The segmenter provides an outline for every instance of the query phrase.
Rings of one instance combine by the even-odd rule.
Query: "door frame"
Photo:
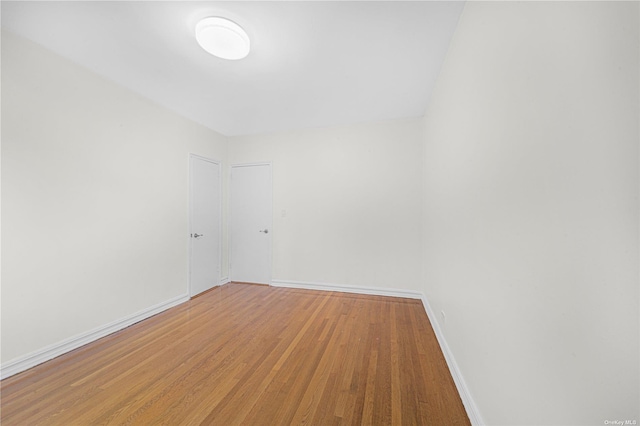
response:
[[[192,272],[192,224],[193,220],[192,217],[193,211],[192,207],[193,195],[193,189],[192,168],[191,164],[192,159],[197,159],[209,162],[218,165],[219,169],[219,192],[220,196],[218,228],[218,252],[219,258],[218,260],[219,270],[216,282],[212,288],[220,286],[220,280],[222,273],[222,261],[223,257],[222,253],[223,209],[223,179],[222,162],[214,159],[190,152],[188,156],[188,209],[187,242],[188,253],[187,266],[187,291],[190,298],[194,297],[191,278]]]
[[[232,209],[233,203],[232,178],[233,168],[261,166],[269,166],[269,173],[270,201],[271,206],[270,210],[269,227],[270,232],[268,238],[269,238],[268,251],[269,264],[268,285],[272,287],[273,275],[273,236],[274,232],[273,227],[273,210],[274,206],[273,197],[273,163],[270,161],[260,161],[262,162],[239,163],[231,164],[229,168],[229,218],[228,227],[229,231],[228,236],[228,264],[228,268],[229,282],[233,279],[232,261],[233,254],[231,249],[233,236],[231,232],[233,228],[232,224],[233,218],[233,213]]]

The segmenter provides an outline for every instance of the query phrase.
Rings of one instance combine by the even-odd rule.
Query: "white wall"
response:
[[[255,136],[233,137],[229,139],[229,163],[233,164],[263,161],[273,161],[274,218],[273,247],[273,280],[417,290],[421,274],[421,196],[421,119],[384,122]]]
[[[442,310],[447,318],[439,323],[487,425],[603,425],[608,420],[639,420],[639,307],[638,251],[639,68],[638,2],[467,2],[425,119],[424,153],[425,215],[425,281],[422,288],[439,317]]]
[[[188,152],[221,160],[226,167],[226,137],[191,122],[34,44],[9,33],[2,32],[2,362],[7,362],[187,293],[188,177]],[[226,251],[222,271],[226,275]]]

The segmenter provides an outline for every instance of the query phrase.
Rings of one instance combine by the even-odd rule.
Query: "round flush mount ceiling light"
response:
[[[227,19],[220,17],[207,17],[198,22],[195,33],[197,41],[204,50],[213,55],[224,59],[233,60],[241,59],[247,56],[250,50],[250,41],[246,32],[237,24]]]

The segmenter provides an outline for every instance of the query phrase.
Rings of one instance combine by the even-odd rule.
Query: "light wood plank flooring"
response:
[[[283,425],[300,424],[323,425],[344,424],[389,425],[412,424],[441,425],[468,425],[469,421],[421,303],[417,300],[230,283],[214,289],[179,306],[1,382],[1,425],[156,425]]]

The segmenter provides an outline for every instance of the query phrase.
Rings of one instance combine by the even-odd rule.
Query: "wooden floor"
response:
[[[300,424],[323,425],[336,424],[397,425],[401,424],[468,425],[469,422],[420,300],[279,288],[231,283],[214,289],[179,306],[1,382],[1,425],[97,425],[101,424],[170,425],[283,425]]]

